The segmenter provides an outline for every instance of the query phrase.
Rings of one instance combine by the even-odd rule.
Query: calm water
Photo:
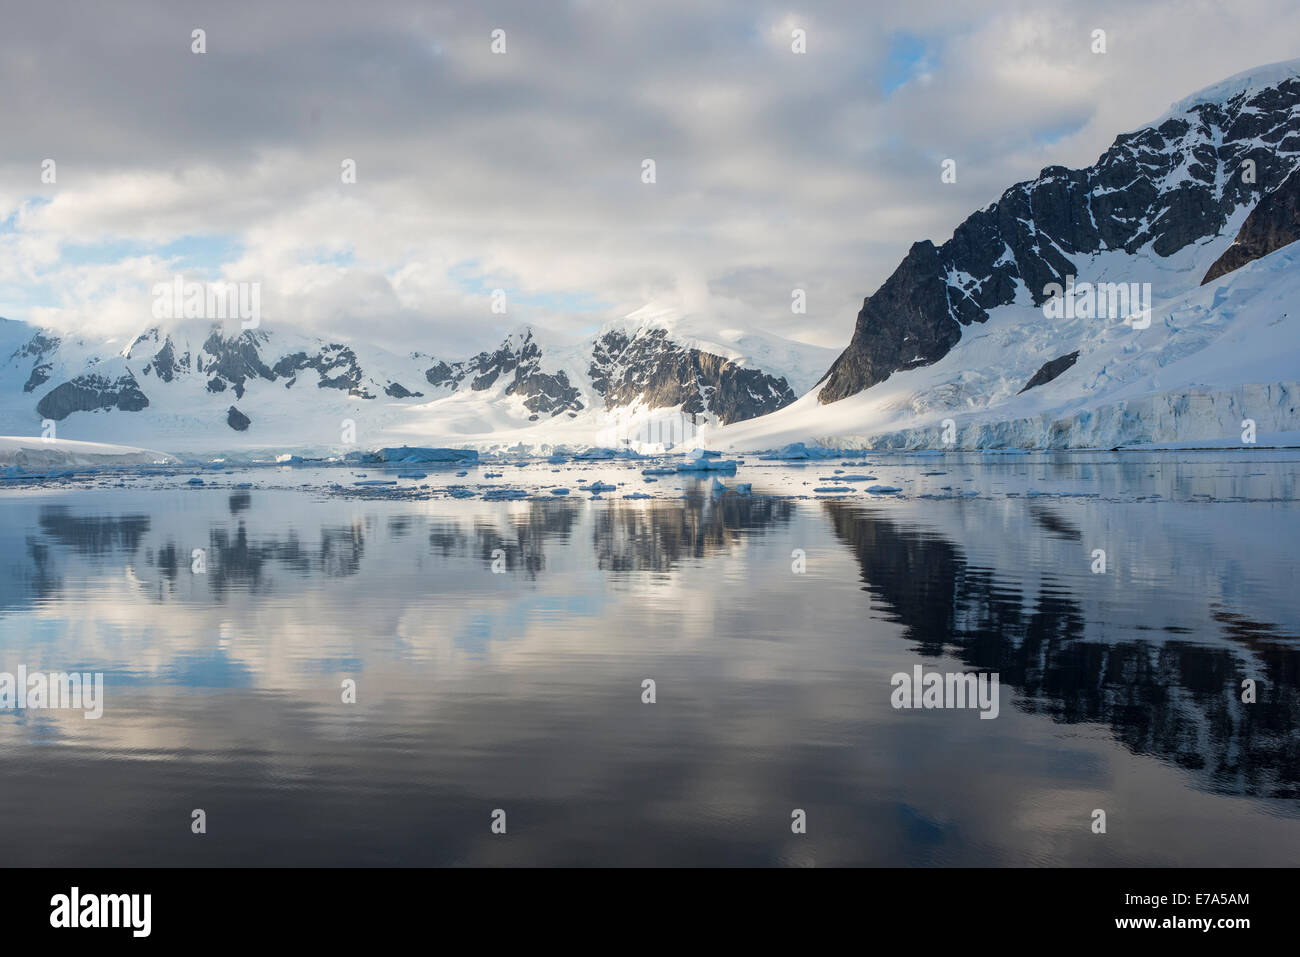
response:
[[[103,671],[105,715],[89,721],[78,711],[0,711],[0,860],[19,865],[216,864],[1293,865],[1300,854],[1300,589],[1296,585],[1296,456],[1259,454],[1035,456],[872,459],[871,474],[904,490],[900,496],[815,496],[841,462],[795,467],[753,462],[741,468],[755,496],[712,495],[701,481],[669,477],[651,485],[624,465],[510,467],[504,480],[537,494],[517,503],[451,499],[437,474],[374,497],[343,470],[231,470],[184,488],[188,475],[103,477],[0,491],[0,670]],[[1001,714],[989,721],[970,710],[894,710],[890,677],[920,664],[927,670],[998,672]],[[578,490],[577,477],[625,485],[595,500]],[[192,809],[207,812],[207,834],[191,834]],[[791,833],[793,809],[807,812],[807,834]],[[1106,810],[1107,833],[1091,832],[1093,809]],[[507,834],[490,832],[496,808],[506,811]],[[1245,678],[1257,681],[1257,702],[1241,702]],[[1094,549],[1106,550],[1107,572],[1092,573]],[[356,680],[356,703],[341,701],[344,679]],[[642,703],[643,680],[655,680],[656,703]],[[576,490],[567,499],[546,494],[560,481]],[[193,549],[204,549],[206,571],[191,570]]]

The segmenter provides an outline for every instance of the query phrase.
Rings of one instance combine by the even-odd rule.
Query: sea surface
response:
[[[71,709],[0,709],[0,860],[9,865],[718,865],[835,866],[1294,865],[1300,857],[1300,508],[1296,452],[854,455],[817,462],[744,461],[732,474],[644,475],[647,461],[516,461],[418,471],[316,466],[90,470],[0,485],[0,671],[103,673],[103,717]],[[896,707],[894,675],[935,672],[997,675],[999,709]],[[513,502],[484,499],[493,488],[522,496]]]

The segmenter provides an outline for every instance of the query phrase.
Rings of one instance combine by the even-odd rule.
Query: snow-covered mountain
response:
[[[863,303],[851,342],[838,358],[825,350],[648,306],[578,342],[562,341],[536,328],[522,328],[492,350],[455,360],[428,353],[394,354],[356,340],[331,343],[273,324],[255,330],[191,321],[149,329],[127,343],[94,342],[0,320],[0,433],[31,436],[52,420],[60,438],[109,442],[175,452],[243,448],[320,449],[405,443],[515,447],[618,444],[634,436],[761,450],[796,441],[883,448],[1090,447],[1167,443],[1239,445],[1249,419],[1259,444],[1300,444],[1300,320],[1288,317],[1300,294],[1300,66],[1300,59],[1243,73],[1181,101],[1148,127],[1120,135],[1095,164],[1082,170],[1048,167],[965,220],[942,245],[917,241],[894,273]]]
[[[593,445],[617,421],[673,416],[690,421],[692,430],[731,423],[779,409],[809,387],[831,357],[830,351],[740,330],[705,335],[703,321],[650,308],[604,326],[588,339],[566,343],[531,327],[510,334],[496,349],[455,361],[416,351],[402,356],[361,342],[331,342],[272,324],[244,331],[236,322],[183,321],[152,326],[125,344],[67,336],[0,319],[0,434],[36,434],[51,420],[58,438],[114,442],[177,451],[263,449],[338,449],[347,445],[376,446],[399,441],[423,444]]]
[[[1295,274],[1300,157],[1300,59],[1244,73],[1179,102],[1152,125],[1120,136],[1092,167],[1076,170],[1055,166],[1007,190],[998,201],[967,218],[946,243],[916,242],[896,271],[863,304],[852,340],[811,394],[773,415],[725,430],[715,440],[741,448],[769,448],[783,441],[823,437],[832,443],[885,447],[942,447],[945,419],[958,447],[1071,447],[1170,442],[1239,443],[1243,420],[1254,419],[1262,442],[1300,431],[1300,318],[1288,318],[1299,291]]]

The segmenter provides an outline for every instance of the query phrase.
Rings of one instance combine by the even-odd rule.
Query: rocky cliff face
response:
[[[862,306],[851,342],[823,378],[818,399],[827,404],[874,386],[896,372],[937,362],[960,340],[964,328],[987,320],[990,309],[1022,300],[1039,305],[1048,297],[1043,287],[1079,273],[1078,262],[1092,254],[1117,250],[1132,254],[1148,249],[1161,258],[1220,233],[1239,209],[1254,206],[1285,182],[1300,161],[1300,76],[1286,75],[1275,83],[1190,101],[1151,127],[1120,136],[1093,167],[1077,170],[1049,166],[1034,180],[1011,186],[997,202],[967,218],[944,245],[916,242],[900,266]],[[1279,241],[1295,229],[1285,223],[1294,210],[1279,194],[1274,209],[1264,209],[1232,261]]]
[[[520,397],[526,409],[538,416],[575,415],[593,405],[608,411],[638,404],[651,409],[677,408],[686,413],[708,413],[724,424],[760,415],[793,402],[797,396],[784,377],[739,364],[727,358],[680,342],[665,328],[648,327],[637,329],[604,331],[574,356],[584,374],[559,368],[546,371],[548,356],[530,330],[510,337],[497,349],[457,363],[436,362],[424,372],[430,386],[483,391],[505,382],[504,395]]]
[[[94,374],[85,374],[60,384],[42,397],[36,407],[37,414],[43,418],[58,421],[75,412],[89,412],[114,409],[125,412],[139,411],[149,406],[149,399],[140,389],[135,377],[129,373],[114,379]]]
[[[562,370],[551,373],[542,370],[543,350],[530,331],[509,337],[493,352],[485,351],[470,359],[454,363],[436,362],[424,372],[426,380],[432,386],[444,386],[456,391],[466,384],[474,391],[485,391],[500,381],[505,381],[504,394],[521,398],[525,407],[533,414],[553,416],[565,412],[580,413],[585,407],[580,391]]]
[[[722,425],[744,420],[783,408],[797,397],[784,377],[771,375],[761,370],[743,367],[721,356],[675,342],[664,329],[648,329],[632,335],[622,331],[609,331],[595,341],[588,375],[596,392],[602,396],[607,409],[640,403],[652,409],[678,407],[685,413],[712,413]]]
[[[1246,219],[1232,244],[1209,269],[1202,281],[1203,285],[1289,244],[1300,238],[1300,173],[1292,173],[1281,186],[1264,196]]]
[[[53,363],[47,360],[59,347],[60,341],[58,337],[38,331],[15,351],[13,358],[20,361],[27,360],[30,364],[30,372],[23,386],[23,391],[28,394],[49,380]]]
[[[300,372],[310,368],[318,373],[317,387],[334,389],[363,398],[372,398],[363,381],[364,375],[353,350],[339,343],[314,342],[310,350],[299,349],[277,356],[276,344],[267,331],[245,330],[229,336],[217,327],[210,330],[199,349],[193,355],[187,341],[177,342],[174,336],[153,328],[136,338],[123,354],[126,359],[145,358],[142,375],[154,374],[161,382],[169,383],[192,372],[206,377],[206,390],[216,393],[231,389],[238,398],[243,398],[248,380],[282,381],[286,388],[292,388]]]

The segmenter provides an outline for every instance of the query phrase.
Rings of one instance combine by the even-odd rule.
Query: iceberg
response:
[[[402,446],[394,448],[382,448],[371,454],[374,462],[398,464],[433,464],[437,463],[458,464],[477,463],[480,453],[472,449],[436,448]]]
[[[732,472],[736,470],[738,462],[731,460],[725,460],[718,458],[702,449],[696,449],[687,454],[686,461],[678,464],[676,468],[679,472],[702,471],[715,471]]]

